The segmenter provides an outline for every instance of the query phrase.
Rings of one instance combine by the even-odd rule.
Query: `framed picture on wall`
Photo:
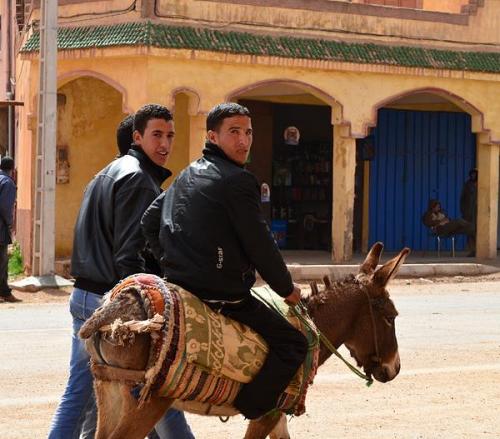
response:
[[[283,135],[284,139],[284,143],[287,145],[294,146],[298,145],[300,140],[300,132],[298,128],[294,126],[288,126],[284,131]]]

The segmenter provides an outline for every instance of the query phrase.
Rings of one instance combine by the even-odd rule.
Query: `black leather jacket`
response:
[[[153,252],[160,260],[167,279],[187,289],[203,299],[224,300],[238,300],[247,296],[255,281],[255,269],[274,290],[285,298],[294,290],[291,277],[261,211],[259,186],[255,176],[229,159],[217,145],[207,143],[203,152],[203,157],[189,165],[166,191],[156,199],[146,212],[142,220],[144,234]]]
[[[71,271],[72,275],[76,278],[75,286],[101,295],[109,290],[121,279],[131,274],[145,271],[143,254],[145,243],[140,226],[140,221],[144,212],[151,203],[161,192],[160,184],[172,174],[168,170],[155,164],[140,150],[130,149],[128,154],[115,160],[98,173],[86,188],[75,227]]]

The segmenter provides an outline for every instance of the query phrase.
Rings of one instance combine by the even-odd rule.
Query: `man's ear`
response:
[[[132,135],[133,143],[140,145],[142,142],[142,136],[138,130],[135,130]]]
[[[218,143],[218,139],[217,132],[212,130],[208,130],[206,138],[207,136],[208,141],[214,144],[216,144]]]

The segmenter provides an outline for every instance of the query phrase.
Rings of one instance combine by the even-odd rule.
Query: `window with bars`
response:
[[[16,21],[19,31],[22,31],[24,28],[26,20],[29,15],[32,5],[32,0],[16,0],[16,7],[15,11],[16,17]]]

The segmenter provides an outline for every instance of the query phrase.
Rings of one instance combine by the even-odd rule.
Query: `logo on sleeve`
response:
[[[223,267],[223,262],[224,258],[223,251],[222,247],[217,247],[217,263],[216,265],[217,269],[221,270]]]

